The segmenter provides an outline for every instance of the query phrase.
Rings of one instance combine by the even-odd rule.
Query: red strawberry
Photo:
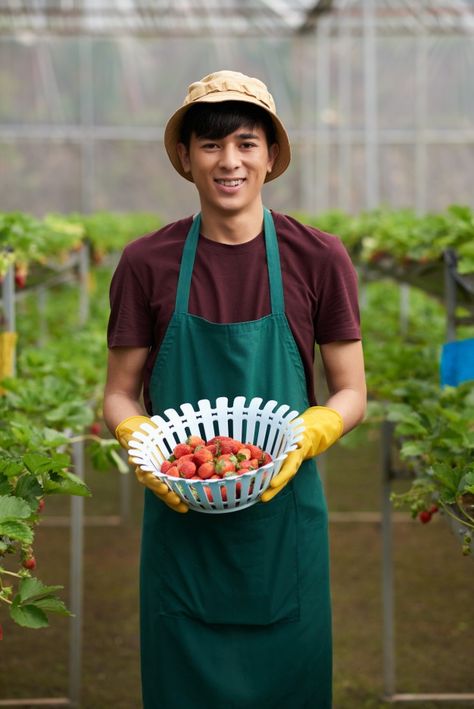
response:
[[[220,450],[221,454],[236,454],[242,447],[242,443],[233,439],[228,439],[230,440],[220,441]]]
[[[222,477],[227,473],[236,471],[236,467],[234,463],[230,460],[226,459],[219,459],[216,464],[215,468],[217,473]]]
[[[211,490],[211,488],[207,486],[203,488],[209,501],[210,502],[212,503],[213,502],[213,498]]]
[[[101,426],[100,422],[95,422],[90,425],[90,433],[93,435],[99,436],[101,432]]]
[[[194,476],[196,472],[196,465],[190,460],[184,460],[182,463],[179,459],[177,466],[179,472],[179,476],[185,478],[190,478]]]
[[[429,511],[431,514],[435,514],[439,509],[438,505],[435,504],[430,507]]]
[[[36,562],[35,558],[32,556],[23,561],[22,566],[26,569],[33,570],[36,566]]]
[[[166,474],[169,476],[175,477],[179,477],[179,472],[177,466],[173,465],[173,466],[169,468]]]
[[[198,466],[202,464],[207,463],[213,460],[213,454],[209,449],[205,448],[199,448],[199,450],[195,450],[193,457],[193,460]]]
[[[259,447],[255,445],[251,444],[245,444],[245,447],[249,449],[251,454],[251,458],[255,458],[259,460],[262,458],[263,454],[263,450]]]
[[[17,287],[21,289],[25,287],[27,279],[28,271],[28,266],[26,263],[22,263],[18,262],[15,267],[15,282]]]
[[[212,462],[205,462],[198,467],[197,471],[197,475],[202,479],[207,479],[213,477],[215,473],[215,464]]]
[[[264,451],[263,458],[263,464],[265,465],[271,462],[272,462],[272,457],[269,453],[265,452]]]
[[[162,473],[166,474],[173,465],[174,464],[170,461],[166,460],[161,464],[161,469],[160,469]]]
[[[201,438],[199,436],[194,435],[190,436],[189,436],[185,443],[190,446],[193,450],[198,446],[203,446],[205,445],[205,441]]]
[[[178,444],[173,450],[173,454],[176,459],[178,459],[186,455],[192,454],[192,447],[186,444]]]
[[[213,457],[214,456],[217,454],[217,444],[207,444],[205,447],[205,449],[210,451]]]
[[[257,458],[253,458],[250,460],[251,468],[253,469],[257,469],[260,467],[260,463],[258,459]]]
[[[239,481],[237,481],[236,484],[236,498],[240,498],[241,493],[242,483]]]
[[[419,520],[424,524],[428,523],[431,520],[432,514],[429,510],[424,510],[419,513]]]
[[[45,506],[45,502],[44,498],[41,498],[38,502],[37,513],[41,513]]]
[[[246,447],[243,447],[238,450],[236,454],[239,459],[242,460],[247,459],[245,460],[249,460],[253,457],[252,456],[250,449]]]
[[[225,487],[221,487],[220,490],[222,499],[225,503],[227,500],[227,491]]]
[[[238,466],[238,472],[242,473],[255,469],[252,465],[252,461],[244,459],[244,460],[240,461],[240,462]]]

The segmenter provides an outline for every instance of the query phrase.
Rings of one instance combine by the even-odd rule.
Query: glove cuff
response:
[[[150,421],[149,417],[141,415],[135,415],[125,419],[119,423],[115,430],[115,437],[124,449],[128,450],[130,439],[134,432],[139,429],[142,423]]]
[[[344,429],[344,422],[342,417],[340,413],[336,410],[332,408],[325,406],[316,406],[315,409],[319,409],[323,410],[329,416],[334,415],[333,417],[335,429],[335,433],[334,442],[335,442],[342,436]]]

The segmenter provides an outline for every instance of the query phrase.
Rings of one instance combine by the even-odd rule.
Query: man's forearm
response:
[[[145,416],[147,415],[144,411],[139,401],[134,400],[124,394],[118,393],[106,394],[104,398],[103,413],[105,422],[110,431],[114,434],[117,426],[124,420],[132,416],[141,415]]]
[[[343,434],[347,433],[361,423],[365,415],[366,407],[366,394],[355,389],[346,388],[336,392],[326,401],[325,405],[337,411],[341,416],[344,423]]]

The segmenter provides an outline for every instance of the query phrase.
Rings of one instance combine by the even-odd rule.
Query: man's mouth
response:
[[[245,178],[230,179],[220,179],[216,178],[215,180],[217,183],[226,187],[236,187],[242,185],[245,180]]]

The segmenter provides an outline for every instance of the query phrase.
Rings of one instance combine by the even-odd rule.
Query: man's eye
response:
[[[255,147],[256,147],[256,144],[252,142],[245,142],[241,144],[243,148],[248,149]]]
[[[214,149],[218,147],[216,143],[206,143],[201,146],[205,149]]]

